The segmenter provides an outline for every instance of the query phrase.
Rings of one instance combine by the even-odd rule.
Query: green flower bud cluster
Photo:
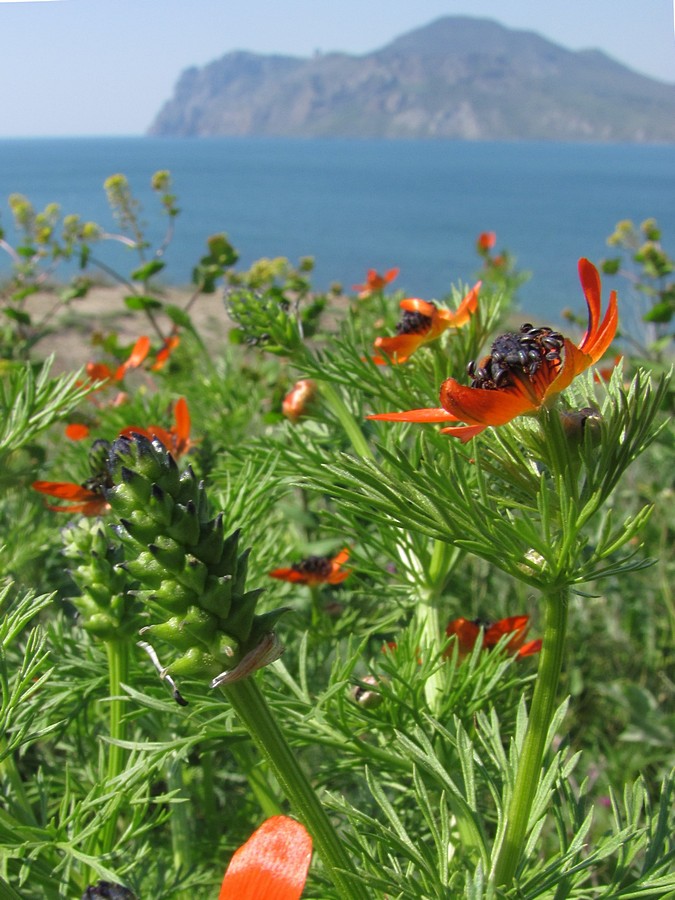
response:
[[[80,596],[72,601],[80,614],[84,630],[104,640],[117,640],[137,632],[140,626],[141,605],[129,592],[129,577],[118,565],[123,559],[123,550],[120,544],[111,543],[100,520],[85,518],[64,530],[64,555],[75,563],[69,573],[81,591]]]
[[[160,442],[136,436],[120,438],[113,443],[110,456],[110,470],[113,486],[107,493],[107,498],[120,523],[119,533],[126,538],[124,569],[141,584],[135,595],[155,611],[167,614],[163,620],[144,629],[143,635],[162,639],[182,654],[165,669],[169,676],[190,675],[217,679],[243,665],[239,678],[280,655],[280,647],[273,635],[273,627],[284,608],[256,616],[255,609],[261,590],[245,590],[248,551],[239,552],[239,532],[225,537],[222,514],[210,519],[206,491],[189,468],[181,474],[173,458]],[[265,658],[256,665],[252,659],[259,647],[265,648]]]
[[[249,344],[262,346],[266,351],[283,356],[292,356],[303,348],[303,338],[297,314],[290,309],[290,303],[281,288],[274,287],[261,294],[250,290],[233,290],[228,294],[227,305],[229,315],[236,322],[240,338]]]

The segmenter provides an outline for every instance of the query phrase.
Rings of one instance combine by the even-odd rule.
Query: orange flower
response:
[[[153,371],[160,371],[164,366],[172,353],[180,343],[179,335],[173,334],[163,340],[162,348],[156,353],[154,363],[149,367]]]
[[[479,253],[484,254],[493,248],[496,243],[496,233],[493,231],[479,233],[476,244]]]
[[[224,877],[218,900],[299,900],[305,884],[312,854],[312,840],[303,825],[288,817],[281,815],[268,818],[233,855]]]
[[[95,516],[105,514],[110,508],[105,496],[106,490],[112,486],[107,464],[110,446],[109,442],[99,439],[92,444],[89,453],[89,464],[92,475],[80,485],[68,482],[34,481],[31,488],[41,493],[64,500],[73,501],[68,505],[47,505],[49,511],[79,513],[88,516]]]
[[[75,442],[82,440],[88,436],[90,432],[89,426],[83,423],[71,423],[66,426],[65,434],[68,439]]]
[[[89,377],[93,381],[121,381],[130,369],[137,368],[141,365],[147,356],[150,349],[150,339],[146,336],[141,336],[136,342],[127,360],[119,366],[114,372],[105,363],[87,363],[86,367],[86,371]]]
[[[373,268],[368,270],[365,283],[353,286],[353,290],[358,292],[358,299],[366,299],[376,293],[382,291],[384,287],[398,276],[399,272],[399,268],[392,268],[383,275],[378,274]]]
[[[271,577],[293,583],[298,583],[310,586],[317,586],[325,583],[333,585],[343,582],[350,574],[350,570],[341,570],[342,564],[346,562],[349,557],[349,550],[345,547],[335,557],[321,556],[310,556],[297,563],[293,564],[290,568],[282,568],[276,569],[269,573]]]
[[[415,298],[411,298],[401,301],[400,306],[404,312],[401,320],[396,328],[398,334],[394,337],[377,337],[374,343],[375,348],[382,351],[386,356],[375,355],[372,361],[379,365],[385,365],[389,363],[403,363],[422,345],[434,340],[450,327],[460,327],[466,325],[477,308],[481,282],[478,282],[462,301],[456,311],[437,307],[434,303]]]
[[[524,615],[505,618],[495,623],[485,622],[479,619],[471,621],[464,618],[459,618],[450,622],[446,628],[447,637],[456,636],[460,658],[470,653],[473,649],[483,628],[482,648],[490,649],[497,645],[501,638],[506,635],[512,635],[505,647],[510,654],[520,657],[530,656],[540,652],[542,640],[532,640],[526,643],[525,639],[529,625],[529,617]],[[446,651],[446,656],[450,656],[452,652],[452,647]]]
[[[314,395],[316,391],[316,383],[310,379],[302,379],[297,382],[289,393],[284,398],[282,405],[282,414],[292,422],[296,422],[305,412],[307,405]]]
[[[493,343],[490,354],[477,365],[471,362],[467,370],[473,379],[470,387],[462,385],[451,377],[440,386],[440,407],[368,416],[372,419],[431,423],[464,422],[464,426],[443,428],[440,432],[458,437],[464,442],[491,426],[504,425],[520,415],[535,414],[556,395],[569,386],[573,379],[600,359],[611,344],[617,330],[618,316],[616,292],[611,292],[607,309],[601,321],[601,284],[597,269],[586,259],[579,260],[579,274],[588,309],[588,329],[578,346],[550,328],[534,328],[528,324],[522,326],[519,332],[503,334]]]
[[[187,452],[191,445],[190,438],[191,421],[186,398],[179,398],[174,407],[175,424],[168,430],[160,426],[152,425],[145,428],[134,426],[128,426],[120,432],[120,436],[130,436],[134,434],[139,434],[150,440],[155,439],[159,440],[176,459]]]

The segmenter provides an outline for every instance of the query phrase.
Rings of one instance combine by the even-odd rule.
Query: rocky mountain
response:
[[[200,69],[195,67],[182,72],[173,97],[162,108],[148,132],[158,136],[216,136],[233,135],[383,138],[430,138],[484,140],[542,139],[626,142],[675,142],[675,86],[641,76],[596,50],[569,51],[532,32],[508,29],[491,20],[448,16],[402,36],[380,50],[361,56],[331,53],[307,59],[233,51]]]

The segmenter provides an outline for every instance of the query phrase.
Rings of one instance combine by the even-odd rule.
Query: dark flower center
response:
[[[430,329],[432,322],[432,318],[419,312],[405,310],[401,319],[395,328],[398,335],[409,334],[424,334]]]
[[[324,556],[310,556],[291,566],[292,569],[304,575],[316,575],[322,577],[328,577],[332,569],[332,558]]]
[[[471,387],[492,390],[515,385],[514,379],[524,379],[531,380],[545,362],[560,366],[564,339],[561,334],[547,327],[536,328],[527,322],[521,326],[519,332],[509,332],[499,336],[492,345],[490,355],[486,357],[478,364],[473,360],[467,367],[467,372],[472,378]]]
[[[92,475],[82,483],[82,487],[100,496],[105,496],[105,492],[113,487],[113,480],[112,473],[109,466],[110,442],[102,439],[97,439],[90,449],[88,459]]]

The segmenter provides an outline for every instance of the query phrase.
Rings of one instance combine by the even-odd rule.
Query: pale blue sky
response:
[[[42,2],[0,0],[0,137],[75,135],[141,135],[172,91],[181,70],[191,65],[202,65],[234,49],[302,56],[337,50],[360,55],[382,46],[397,36],[441,16],[462,14],[494,19],[509,27],[531,30],[569,49],[598,48],[635,70],[675,84],[675,41],[673,35],[673,0],[433,0],[167,0],[57,0]]]

